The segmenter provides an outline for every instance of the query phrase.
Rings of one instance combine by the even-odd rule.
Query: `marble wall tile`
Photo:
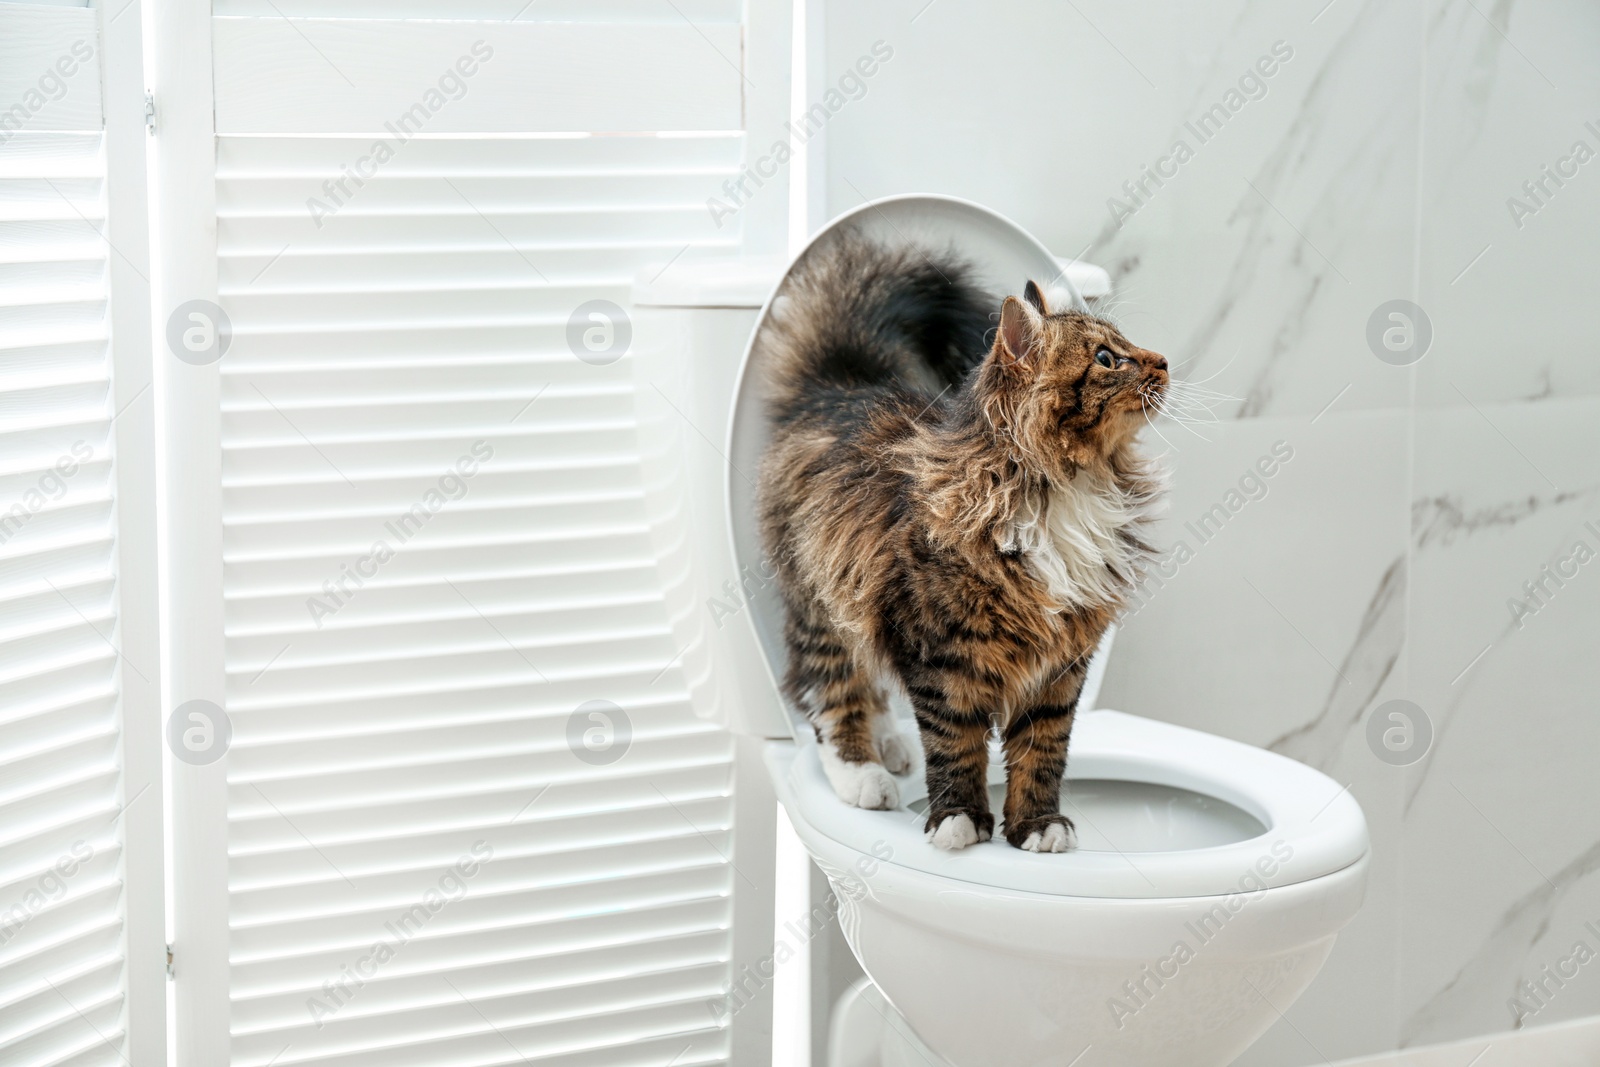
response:
[[[1433,321],[1434,349],[1419,366],[1419,404],[1461,406],[1464,395],[1476,402],[1595,394],[1600,391],[1600,319],[1584,310],[1594,299],[1596,258],[1600,255],[1600,27],[1600,7],[1582,0],[1530,3],[1430,0],[1426,44],[1426,87],[1419,245],[1420,295],[1416,298]],[[1567,171],[1548,178],[1545,167]]]
[[[1600,473],[1594,450],[1600,398],[1579,398],[1423,411],[1417,419],[1409,676],[1404,689],[1433,718],[1435,737],[1429,758],[1412,768],[1404,801],[1405,897],[1401,1043],[1407,1045],[1600,1012],[1600,708]],[[1511,1005],[1516,983],[1569,956],[1582,939],[1597,959],[1545,997],[1521,996],[1530,1013]]]

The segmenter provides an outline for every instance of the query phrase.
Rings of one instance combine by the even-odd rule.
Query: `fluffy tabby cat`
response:
[[[760,510],[765,545],[786,605],[786,696],[810,716],[829,778],[841,799],[863,808],[893,808],[900,802],[894,778],[912,762],[887,710],[883,680],[902,685],[914,709],[924,750],[929,803],[925,827],[933,844],[953,850],[990,838],[994,826],[986,786],[989,732],[999,731],[1007,773],[1002,832],[1016,848],[1059,853],[1072,845],[1072,824],[1059,810],[1069,734],[1090,655],[1129,594],[1151,550],[1143,533],[1161,489],[1157,472],[1136,450],[1135,435],[1169,388],[1166,359],[1130,343],[1112,324],[1076,310],[1052,313],[1031,280],[1022,299],[989,295],[959,257],[914,247],[888,247],[849,232],[807,254],[756,346],[768,374],[773,438],[762,464]]]

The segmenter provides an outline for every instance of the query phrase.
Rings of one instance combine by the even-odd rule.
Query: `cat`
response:
[[[753,357],[765,370],[772,438],[761,462],[758,497],[762,538],[784,602],[787,661],[782,692],[812,723],[829,780],[843,801],[866,809],[898,807],[897,775],[912,766],[910,748],[894,728],[881,682],[899,683],[912,704],[923,748],[928,796],[925,831],[933,845],[955,850],[990,838],[995,828],[987,793],[988,738],[998,731],[1007,773],[1002,830],[1011,846],[1058,853],[1074,845],[1073,823],[1059,810],[1070,730],[1090,656],[1154,554],[1146,533],[1164,492],[1161,471],[1138,451],[1136,437],[1148,415],[1158,412],[1169,383],[1166,359],[1130,343],[1113,324],[1080,310],[1052,313],[1037,283],[1002,301],[983,289],[972,266],[953,252],[881,243],[848,229],[806,252],[754,343]]]

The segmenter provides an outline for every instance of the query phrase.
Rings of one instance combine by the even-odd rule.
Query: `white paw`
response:
[[[945,817],[934,831],[929,835],[929,839],[935,846],[948,850],[958,850],[988,839],[986,834],[981,836],[972,819],[964,813]]]
[[[884,766],[893,774],[906,774],[913,766],[913,756],[909,743],[898,731],[890,727],[877,737],[877,747]]]
[[[847,763],[824,746],[822,753],[822,762],[827,778],[837,794],[845,803],[864,809],[881,810],[893,809],[899,806],[898,786],[884,766],[877,763]]]
[[[1027,851],[1057,853],[1067,851],[1073,844],[1073,837],[1068,827],[1059,823],[1051,823],[1042,834],[1035,830],[1023,841],[1022,848]]]

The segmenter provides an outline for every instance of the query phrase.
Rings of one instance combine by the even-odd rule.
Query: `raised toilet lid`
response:
[[[739,574],[762,573],[762,551],[756,513],[756,475],[769,438],[764,402],[764,368],[750,358],[754,339],[786,289],[788,279],[813,250],[830,242],[843,227],[859,228],[880,242],[954,249],[971,261],[983,282],[998,294],[1020,294],[1029,278],[1056,292],[1051,298],[1064,303],[1083,303],[1071,270],[1058,262],[1040,242],[1020,226],[996,212],[960,198],[925,194],[907,194],[868,202],[833,219],[816,234],[785,271],[764,304],[743,357],[728,425],[726,489],[728,532]],[[748,592],[752,611],[741,613],[730,625],[752,625],[775,687],[784,670],[785,656],[782,640],[782,608],[775,585],[759,585]],[[794,729],[797,736],[809,733],[809,727],[799,722]]]
[[[1303,882],[1337,872],[1359,861],[1369,849],[1362,810],[1346,788],[1320,772],[1288,758],[1218,736],[1110,710],[1081,714],[1073,732],[1064,810],[1078,827],[1079,848],[1065,854],[1037,854],[1015,849],[999,838],[952,853],[925,841],[921,808],[926,807],[920,765],[899,780],[904,801],[899,811],[863,811],[839,800],[824,776],[814,741],[769,744],[767,758],[777,792],[802,838],[811,833],[892,864],[967,883],[1041,894],[1111,898],[1218,896]],[[1000,768],[991,767],[991,795],[1003,786]],[[999,823],[998,798],[991,804]]]

